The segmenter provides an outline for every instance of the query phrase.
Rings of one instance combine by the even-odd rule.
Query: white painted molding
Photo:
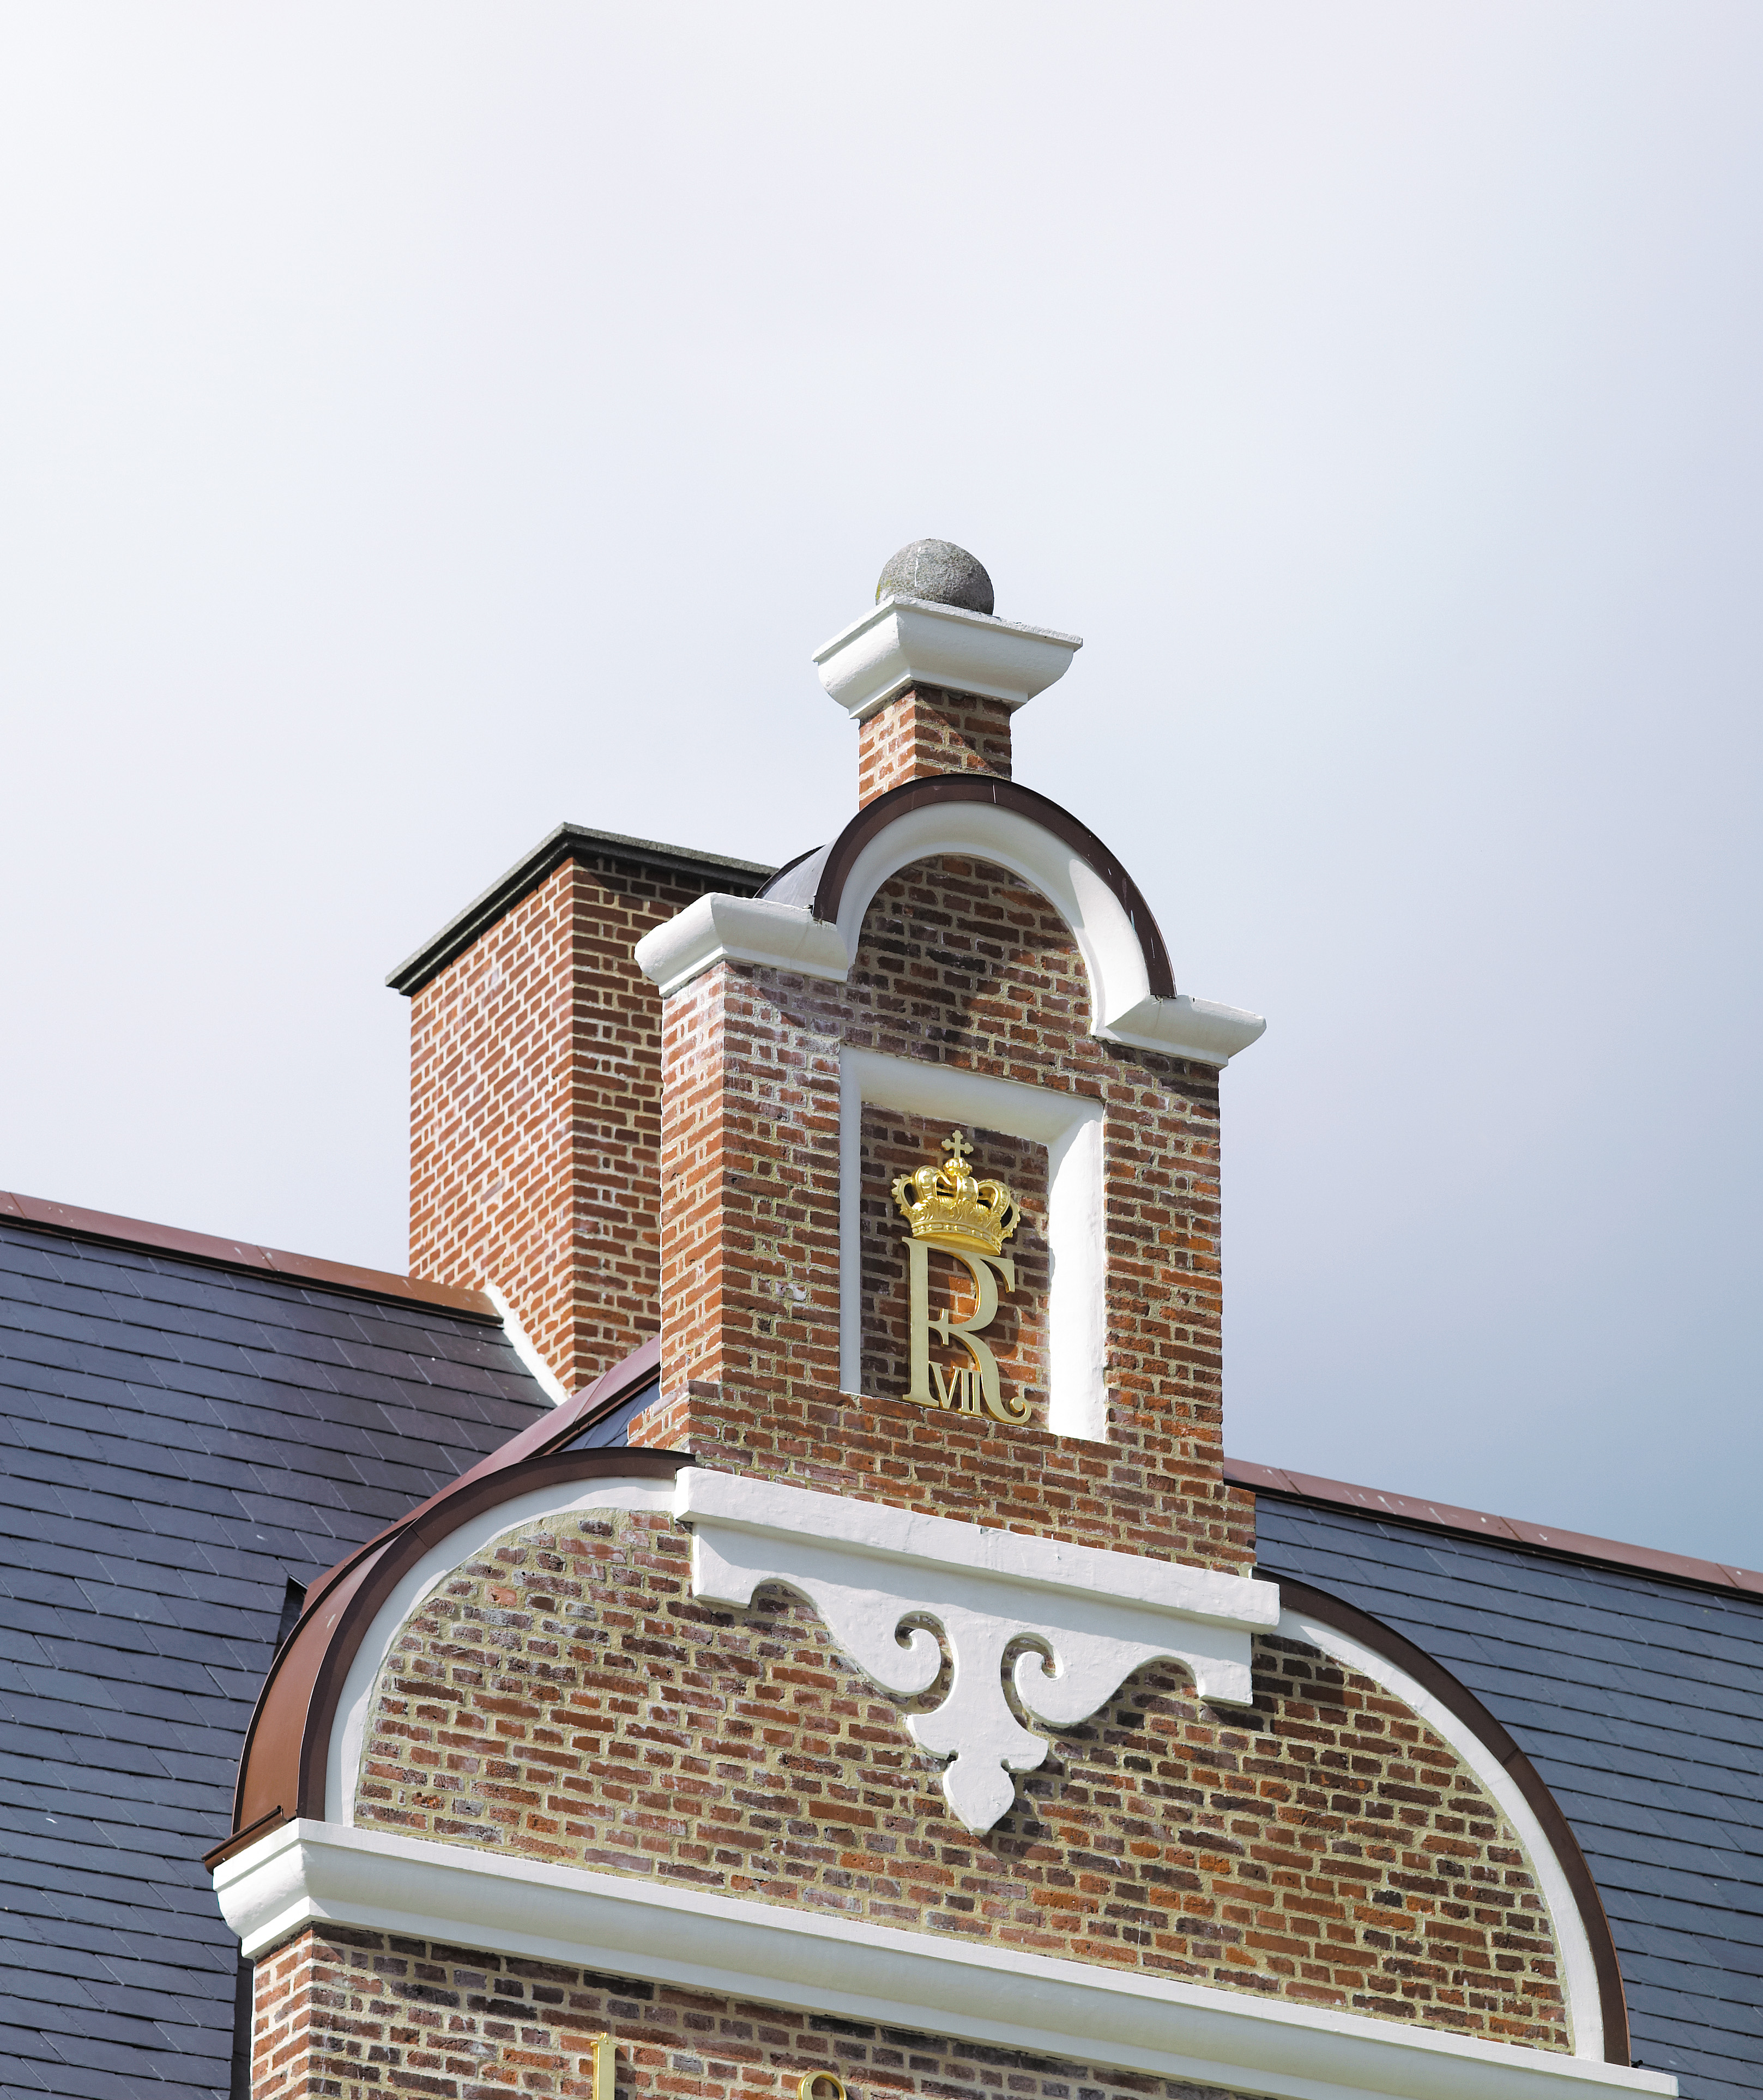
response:
[[[835,982],[847,980],[869,904],[882,884],[903,867],[945,853],[971,854],[1007,867],[1045,896],[1071,929],[1083,957],[1091,990],[1091,1030],[1106,1039],[1221,1067],[1265,1032],[1265,1020],[1249,1012],[1180,995],[1167,999],[1153,996],[1136,930],[1119,899],[1078,853],[1029,817],[993,804],[951,801],[906,810],[867,843],[845,880],[836,928],[816,919],[809,906],[716,893],[705,895],[637,942],[634,952],[639,966],[666,997],[716,964],[726,961],[760,964]]]
[[[1045,1235],[1050,1248],[1048,1429],[1056,1434],[1100,1441],[1107,1438],[1105,1237],[1104,1230],[1103,1117],[1099,1104],[1086,1097],[914,1061],[846,1049],[840,1060],[840,1385],[848,1392],[862,1391],[861,1114],[865,1104],[988,1128],[1043,1144],[1048,1149],[1048,1206],[1047,1219],[1029,1221]]]
[[[1000,620],[968,610],[914,598],[888,598],[816,651],[813,658],[826,690],[855,720],[862,721],[915,682],[1003,700],[1015,710],[1061,677],[1082,642],[1076,637]]]
[[[946,1635],[954,1663],[949,1693],[933,1711],[907,1717],[908,1732],[930,1754],[950,1759],[941,1780],[950,1807],[972,1832],[987,1831],[1015,1802],[1014,1775],[1038,1768],[1051,1745],[1016,1720],[1003,1685],[1006,1652],[1027,1640],[1012,1674],[1017,1699],[1032,1718],[1054,1729],[1074,1726],[1096,1711],[1135,1670],[1156,1660],[1176,1660],[1189,1670],[1202,1699],[1250,1704],[1252,1634],[1277,1621],[1279,1594],[1272,1584],[1191,1566],[1077,1546],[694,1467],[675,1478],[674,1515],[692,1529],[694,1595],[744,1608],[761,1583],[779,1582],[810,1600],[840,1648],[884,1690],[902,1699],[928,1692],[942,1668],[939,1642],[923,1625],[900,1637],[906,1617],[933,1619]]]
[[[406,1621],[426,1596],[465,1562],[491,1549],[500,1537],[528,1523],[593,1509],[646,1510],[659,1514],[671,1511],[672,1482],[652,1477],[602,1476],[565,1489],[540,1489],[481,1511],[442,1538],[403,1577],[380,1608],[356,1649],[339,1699],[327,1751],[325,1802],[328,1820],[342,1824],[353,1820],[368,1719],[382,1670]]]
[[[1529,1803],[1504,1766],[1472,1729],[1408,1674],[1363,1643],[1299,1611],[1285,1611],[1277,1630],[1283,1638],[1307,1643],[1384,1688],[1441,1736],[1481,1783],[1516,1832],[1548,1910],[1555,1935],[1569,2025],[1576,2057],[1600,2059],[1603,2045],[1603,2014],[1595,1960],[1572,1890],[1548,1838]]]
[[[637,943],[633,951],[639,967],[666,997],[716,963],[729,961],[765,964],[809,977],[843,982],[849,973],[850,955],[836,928],[815,919],[809,907],[727,894],[703,895],[672,919],[650,931]]]
[[[304,1820],[286,1824],[218,1866],[214,1881],[225,1918],[253,1958],[311,1923],[338,1925],[592,1969],[779,2006],[1283,2100],[1611,2100],[1615,2094],[1676,2095],[1676,2080],[1664,2075],[1032,1953],[985,1940],[899,1930],[852,1919]]]
[[[1007,868],[1044,895],[1069,924],[1083,956],[1091,992],[1091,1031],[1108,1039],[1220,1066],[1264,1033],[1265,1020],[1252,1013],[1179,995],[1169,1000],[1153,997],[1137,932],[1117,896],[1076,850],[1025,814],[989,802],[933,802],[906,811],[867,842],[845,878],[837,925],[846,954],[854,956],[868,907],[880,886],[901,869],[929,857],[950,853],[974,855]]]
[[[510,1301],[496,1285],[487,1282],[482,1287],[501,1318],[504,1328],[519,1360],[555,1407],[571,1396],[536,1348]]]

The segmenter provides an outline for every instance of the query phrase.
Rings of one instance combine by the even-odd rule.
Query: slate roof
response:
[[[237,1273],[171,1254],[0,1223],[0,2096],[184,2100],[228,2093],[237,1954],[197,1855],[227,1834],[237,1756],[289,1595],[549,1409],[499,1327],[430,1304],[368,1298],[280,1274]]]
[[[1624,1973],[1635,2061],[1678,2076],[1682,2100],[1730,2100],[1763,2089],[1763,1596],[1568,1559],[1331,1506],[1261,1493],[1258,1498],[1258,1559],[1266,1572],[1303,1580],[1373,1614],[1438,1658],[1484,1701],[1532,1760],[1573,1827],[1602,1894]]]

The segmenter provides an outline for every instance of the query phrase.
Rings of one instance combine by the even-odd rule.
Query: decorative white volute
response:
[[[1224,1705],[1250,1703],[1252,1635],[1278,1621],[1277,1587],[1250,1578],[1046,1540],[703,1469],[687,1468],[677,1478],[674,1515],[693,1529],[693,1593],[712,1601],[746,1607],[760,1584],[777,1582],[811,1601],[844,1652],[886,1692],[901,1699],[923,1695],[937,1682],[943,1657],[925,1620],[941,1628],[954,1663],[949,1692],[931,1713],[907,1717],[908,1731],[927,1752],[950,1760],[941,1782],[953,1811],[976,1834],[990,1829],[1014,1802],[1014,1775],[1038,1767],[1051,1746],[1015,1718],[1003,1684],[1006,1654],[1019,1647],[1012,1680],[1024,1710],[1049,1729],[1072,1727],[1099,1710],[1135,1670],[1155,1660],[1175,1660],[1190,1670],[1201,1697]]]

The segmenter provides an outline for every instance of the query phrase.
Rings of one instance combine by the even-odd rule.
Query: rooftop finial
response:
[[[946,540],[927,538],[912,542],[896,553],[884,567],[876,587],[876,602],[893,595],[955,607],[989,616],[994,613],[994,592],[988,572],[975,557],[958,545]]]

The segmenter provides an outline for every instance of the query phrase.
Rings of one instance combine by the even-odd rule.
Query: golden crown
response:
[[[994,1256],[999,1255],[1003,1240],[1015,1231],[1020,1211],[1010,1188],[996,1180],[976,1180],[966,1162],[973,1147],[958,1128],[941,1145],[949,1159],[895,1178],[891,1193],[910,1224],[912,1238],[950,1247],[961,1247]]]

